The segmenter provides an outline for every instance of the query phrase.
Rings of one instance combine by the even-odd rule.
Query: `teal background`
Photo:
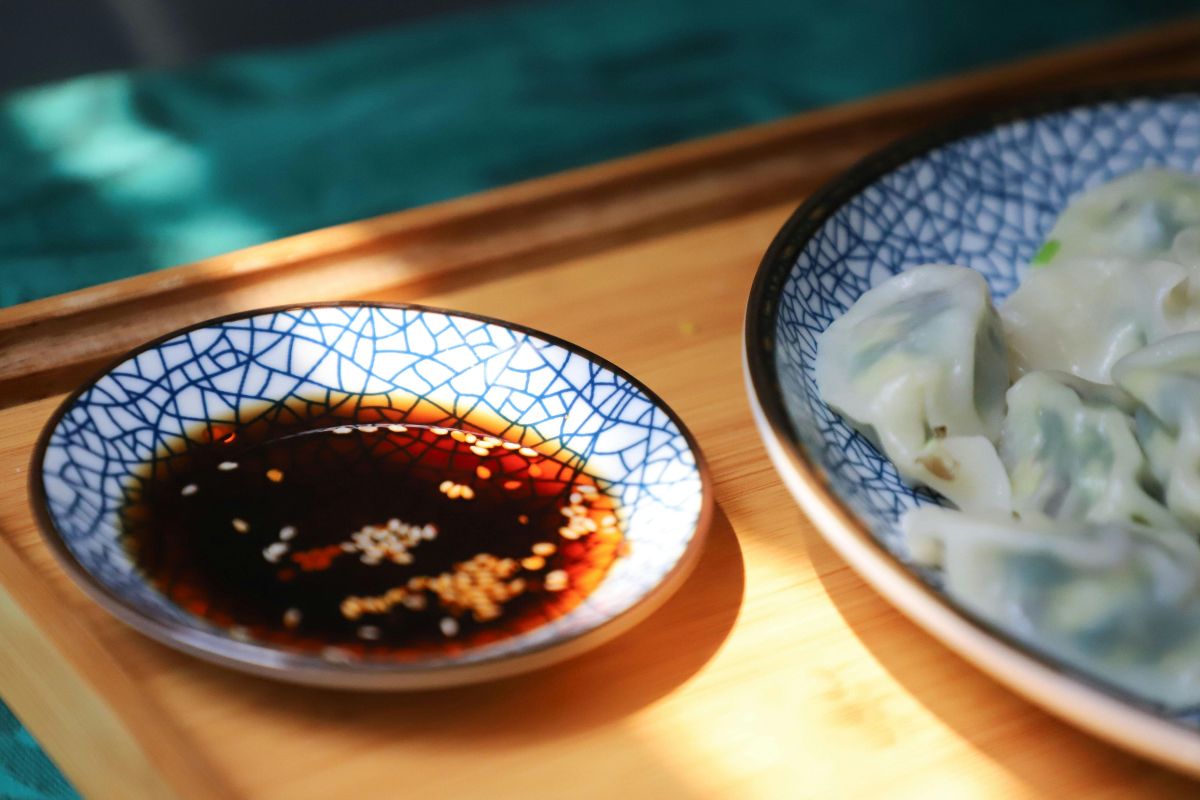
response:
[[[193,260],[303,231],[410,207],[798,112],[1122,31],[1193,10],[1194,3],[1174,0],[1048,2],[1029,0],[973,5],[952,0],[817,0],[716,2],[712,0],[562,0],[455,14],[300,48],[227,56],[179,69],[93,75],[13,93],[0,101],[0,303],[9,305]],[[0,705],[0,800],[75,796],[8,711]]]

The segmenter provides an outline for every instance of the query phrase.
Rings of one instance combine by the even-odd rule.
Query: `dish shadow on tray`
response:
[[[1064,788],[1063,774],[1055,750],[1079,763],[1081,753],[1097,771],[1108,771],[1106,765],[1121,766],[1146,774],[1145,788],[1154,787],[1156,791],[1176,790],[1183,794],[1196,792],[1196,783],[1106,743],[1049,714],[985,674],[905,617],[863,580],[810,525],[797,508],[797,522],[814,569],[835,608],[857,638],[908,693],[976,749],[1039,793],[1054,794]],[[952,692],[941,669],[929,669],[929,658],[935,658],[954,670]],[[914,658],[911,651],[915,647],[936,651],[928,658]],[[1047,722],[1056,726],[1054,740],[1042,735]],[[1014,741],[1030,741],[1037,736],[1037,745],[1014,745]],[[990,723],[979,720],[984,715],[995,719]]]
[[[223,670],[221,691],[238,694],[237,702],[251,704],[300,725],[354,727],[356,735],[379,741],[379,736],[398,742],[408,737],[470,740],[508,747],[571,734],[617,721],[671,693],[698,672],[719,650],[737,618],[743,597],[744,566],[738,541],[725,514],[717,507],[699,560],[686,582],[661,608],[631,630],[585,654],[527,674],[469,686],[414,692],[351,692],[295,686]],[[220,668],[194,662],[206,671]]]

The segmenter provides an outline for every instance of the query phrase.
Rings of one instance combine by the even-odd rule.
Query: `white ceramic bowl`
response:
[[[997,299],[1009,294],[1059,213],[1074,195],[1132,170],[1155,165],[1200,173],[1200,96],[1193,91],[1153,89],[1083,95],[1039,102],[927,132],[880,151],[816,193],[783,227],[763,260],[749,300],[745,333],[746,381],[756,421],[774,463],[791,492],[832,546],[875,588],[915,622],[992,676],[1057,714],[1105,739],[1200,776],[1200,709],[1169,710],[1138,701],[1081,670],[1063,664],[964,611],[941,591],[938,573],[913,567],[898,534],[897,521],[905,509],[934,500],[905,486],[890,463],[862,437],[855,434],[820,400],[812,373],[818,335],[869,287],[898,272],[928,262],[962,264],[983,273]]]
[[[361,689],[404,689],[472,682],[528,670],[574,655],[618,634],[649,614],[684,580],[698,552],[712,512],[710,482],[695,443],[676,415],[643,385],[607,361],[554,337],[493,319],[425,307],[335,303],[253,311],[213,320],[165,336],[128,354],[67,398],[49,421],[35,452],[30,491],[47,541],[78,585],[115,616],[161,642],[218,663],[286,681]],[[598,484],[619,501],[622,531],[631,547],[580,605],[553,621],[493,643],[417,661],[334,660],[238,636],[182,608],[151,585],[122,546],[118,513],[128,484],[138,479],[138,467],[164,448],[189,448],[188,432],[209,422],[230,423],[294,401],[324,403],[332,392],[403,410],[415,404],[444,412],[437,425],[478,428],[523,443],[575,453]]]

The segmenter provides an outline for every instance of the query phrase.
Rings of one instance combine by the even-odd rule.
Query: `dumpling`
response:
[[[1147,700],[1180,709],[1200,703],[1200,549],[1189,534],[1120,523],[1034,523],[971,515],[934,506],[910,511],[901,522],[910,552],[921,564],[942,568],[946,592],[970,611],[1040,649]]]
[[[1017,289],[1001,304],[1000,309],[1015,376],[1038,370],[1058,370],[1100,383],[1111,382],[1111,370],[1116,361],[1148,344],[1179,332],[1200,329],[1200,272],[1168,260],[1139,262],[1118,258],[1059,259],[1052,266],[1032,267]]]
[[[1035,370],[1060,370],[1097,382],[1109,382],[1112,367],[1118,359],[1166,336],[1200,327],[1200,177],[1156,168],[1134,172],[1082,194],[1061,214],[1021,283],[1000,308],[1016,376]]]
[[[1200,333],[1194,332],[1170,337],[1126,357],[1116,364],[1112,373],[1118,385],[1143,405],[1146,413],[1140,415],[1137,428],[1143,449],[1150,457],[1155,473],[1164,484],[1167,507],[1193,530],[1200,530]]]
[[[1070,203],[1058,219],[1033,262],[1035,266],[1041,264],[1055,264],[1064,260],[1103,258],[1122,258],[1137,262],[1171,257],[1181,234],[1190,232],[1180,243],[1181,249],[1187,250],[1194,234],[1200,233],[1200,178],[1190,174],[1161,169],[1145,169],[1128,174],[1084,193]]]
[[[897,274],[867,292],[820,336],[815,364],[816,381],[822,398],[884,451],[904,479],[936,489],[962,509],[1008,509],[1009,482],[994,446],[1003,422],[1008,366],[999,320],[991,304],[987,285],[982,276],[968,268],[929,264]]]
[[[1065,374],[1038,371],[1023,376],[1007,393],[1007,412],[999,449],[1012,483],[1012,509],[1024,520],[1085,520],[1093,522],[1128,522],[1159,527],[1177,527],[1179,523],[1146,489],[1154,488],[1154,478],[1136,437],[1132,418],[1133,400],[1114,387],[1093,384]]]

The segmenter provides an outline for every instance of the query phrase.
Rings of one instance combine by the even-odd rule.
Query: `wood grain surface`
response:
[[[937,84],[421,210],[320,231],[226,256],[0,312],[0,570],[0,675],[2,694],[85,795],[99,797],[389,798],[394,797],[847,797],[1198,796],[1200,785],[1114,749],[1056,720],[992,682],[892,610],[835,556],[788,497],[759,444],[742,389],[739,340],[745,298],[760,256],[793,206],[821,182],[885,141],[957,112],[1048,89],[1147,78],[1200,78],[1200,24],[1189,22],[1124,40]],[[261,305],[341,298],[423,302],[503,317],[566,337],[628,368],[681,413],[711,462],[720,511],[695,574],[666,606],[630,633],[586,656],[527,676],[474,687],[406,695],[350,694],[284,686],[200,663],[132,633],[88,601],[57,568],[34,527],[24,487],[32,443],[63,392],[120,350],[194,320]]]

